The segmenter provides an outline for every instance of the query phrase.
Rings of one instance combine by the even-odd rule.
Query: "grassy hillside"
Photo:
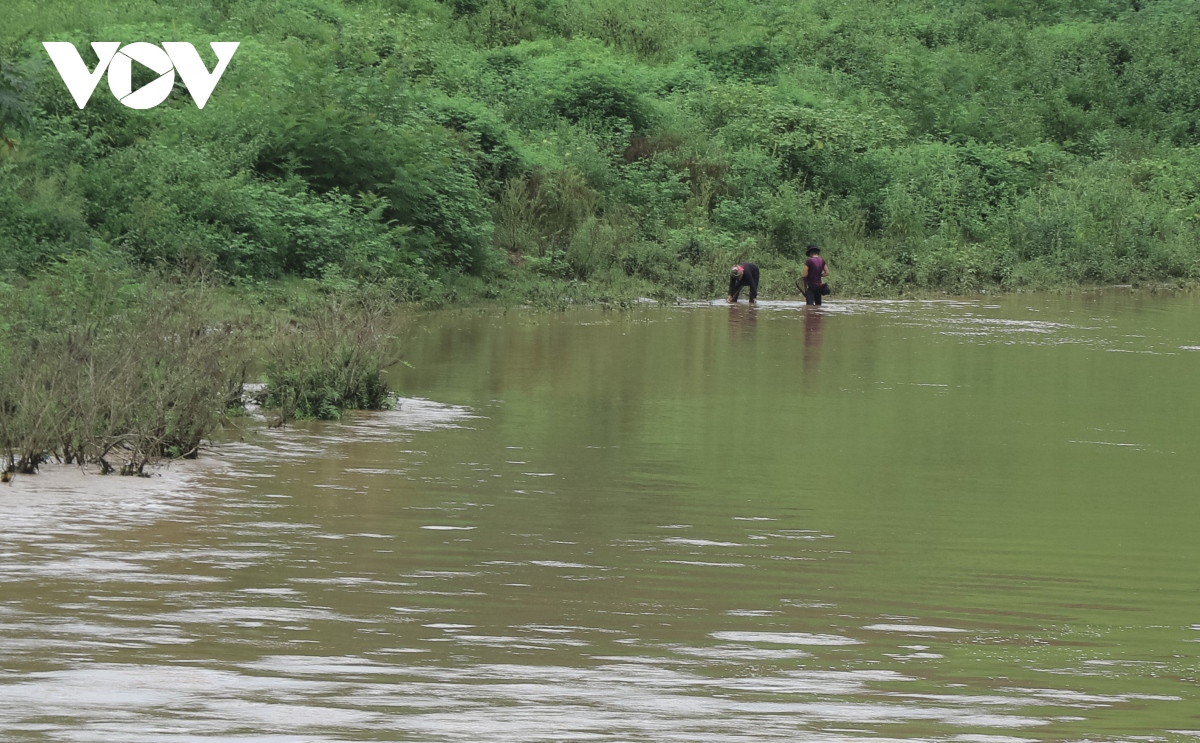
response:
[[[0,275],[17,284],[73,253],[118,253],[136,264],[204,273],[242,284],[300,275],[333,287],[364,282],[382,284],[406,298],[604,289],[718,296],[730,262],[748,257],[762,264],[767,295],[790,286],[805,244],[821,243],[840,291],[867,295],[1197,278],[1200,265],[1200,4],[1187,0],[744,1],[581,0],[9,0],[0,14]],[[191,41],[212,66],[208,40],[241,41],[241,47],[205,110],[198,110],[181,86],[160,108],[136,112],[116,102],[102,81],[86,110],[78,110],[40,45],[50,40],[73,41],[92,65],[88,41]]]

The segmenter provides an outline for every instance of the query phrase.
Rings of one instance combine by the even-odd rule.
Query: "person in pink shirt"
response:
[[[807,259],[802,270],[801,279],[796,283],[804,294],[807,305],[821,305],[823,295],[828,294],[829,290],[824,280],[829,274],[828,266],[820,255],[820,247],[810,243],[806,251]]]

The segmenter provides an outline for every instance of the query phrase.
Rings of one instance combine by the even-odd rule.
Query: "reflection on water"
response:
[[[213,458],[179,464],[148,480],[86,476],[65,467],[0,488],[0,738],[15,740],[747,741],[752,740],[1196,740],[1200,636],[1195,447],[1196,307],[1187,298],[1143,300],[1096,295],[979,302],[838,302],[807,310],[793,303],[555,314],[438,314],[415,340],[398,384],[411,396],[390,412],[248,435]]]
[[[739,304],[730,304],[728,310],[730,340],[737,340],[752,341],[755,336],[758,315],[756,306],[743,306]]]
[[[820,356],[820,349],[822,338],[822,324],[824,320],[824,311],[814,308],[805,311],[804,322],[804,346],[803,365],[806,372],[814,372],[818,369]]]

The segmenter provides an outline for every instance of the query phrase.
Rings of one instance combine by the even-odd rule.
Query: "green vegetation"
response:
[[[97,463],[104,474],[118,469],[124,474],[141,474],[146,464],[158,458],[195,456],[201,442],[219,423],[226,408],[238,400],[246,368],[240,361],[238,329],[229,323],[211,325],[214,313],[208,294],[194,287],[137,281],[113,261],[83,264],[75,258],[48,268],[24,291],[0,284],[0,317],[15,318],[0,329],[0,470],[30,472],[52,455],[68,463]]]
[[[339,418],[345,409],[384,409],[391,395],[382,375],[383,364],[395,358],[395,304],[382,302],[373,291],[345,290],[335,294],[309,288],[291,293],[286,302],[235,303],[204,280],[137,270],[114,256],[84,254],[54,264],[20,287],[0,282],[0,317],[12,320],[0,324],[0,472],[33,472],[45,461],[98,465],[100,472],[142,476],[147,465],[165,459],[194,457],[230,417],[244,411],[245,387],[252,364],[265,364],[267,383],[262,393],[278,424],[294,418]]]
[[[0,38],[0,272],[29,277],[82,250],[115,250],[141,265],[203,270],[235,284],[295,276],[385,284],[396,298],[414,300],[535,294],[719,296],[724,266],[747,257],[765,266],[765,295],[789,291],[804,243],[818,241],[835,269],[839,291],[869,295],[1195,278],[1200,271],[1200,51],[1200,6],[1190,0],[965,0],[713,2],[599,0],[15,0],[6,6]],[[122,107],[101,83],[86,110],[77,110],[39,42],[71,40],[91,62],[87,41],[191,40],[211,66],[208,40],[239,40],[242,46],[204,111],[180,89],[163,106],[143,112]]]
[[[278,424],[293,418],[338,419],[345,409],[379,410],[388,407],[391,395],[384,377],[385,369],[397,361],[398,346],[394,332],[395,319],[390,306],[377,296],[359,294],[351,297],[333,294],[325,301],[303,307],[279,324],[267,345],[265,405],[279,411]]]

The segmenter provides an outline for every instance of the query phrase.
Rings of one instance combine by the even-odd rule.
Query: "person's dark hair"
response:
[[[808,244],[806,251],[806,255],[809,256],[813,255],[815,252],[819,254],[820,248],[815,244]]]

